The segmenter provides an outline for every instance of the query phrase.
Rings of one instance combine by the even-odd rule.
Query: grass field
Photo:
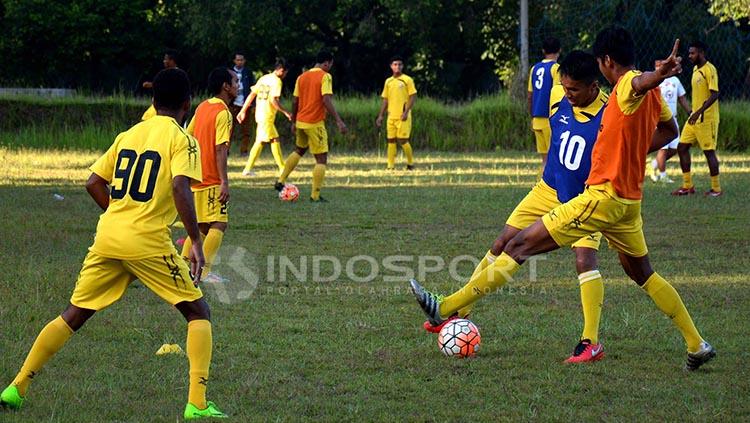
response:
[[[274,173],[269,152],[265,150],[256,179],[242,178],[240,158],[231,157],[232,196],[230,226],[216,270],[231,280],[225,286],[204,286],[213,312],[215,346],[209,395],[237,421],[450,421],[547,420],[749,421],[750,417],[750,291],[748,245],[750,155],[721,153],[724,198],[673,198],[667,193],[676,186],[646,184],[643,212],[654,267],[677,287],[704,336],[719,350],[717,358],[695,374],[682,372],[686,352],[680,335],[643,292],[623,276],[614,253],[603,245],[600,260],[606,288],[601,335],[608,357],[594,365],[566,366],[561,364],[575,346],[582,321],[571,251],[552,252],[537,262],[536,282],[526,267],[512,284],[478,304],[472,318],[480,327],[484,343],[477,359],[447,360],[437,351],[436,338],[421,331],[423,316],[407,289],[405,270],[424,270],[427,287],[445,292],[462,284],[450,274],[470,275],[473,265],[462,255],[482,256],[514,207],[532,185],[538,160],[530,154],[417,154],[419,171],[385,173],[383,156],[333,154],[324,192],[331,204],[281,203],[271,188]],[[99,210],[81,186],[97,153],[0,148],[0,212],[5,216],[0,251],[2,257],[0,363],[0,383],[10,382],[39,330],[65,306],[95,228]],[[184,356],[154,356],[163,342],[184,344],[185,326],[180,314],[135,282],[121,302],[92,318],[33,382],[24,411],[0,413],[0,422],[178,421],[187,396],[187,361]],[[308,198],[312,159],[306,157],[291,179]],[[700,191],[708,187],[707,169],[701,157],[695,156],[695,180]],[[332,281],[315,282],[315,257],[321,262],[319,280],[332,275],[340,262],[342,272]],[[400,256],[400,270],[387,265],[391,256]],[[677,165],[671,162],[671,177],[678,179]]]

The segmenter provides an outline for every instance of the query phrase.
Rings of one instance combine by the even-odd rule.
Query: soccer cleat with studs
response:
[[[277,181],[274,185],[274,188],[275,190],[280,192],[283,189],[284,185],[282,182]]]
[[[424,289],[416,280],[412,279],[410,281],[411,289],[419,305],[427,316],[429,324],[433,326],[439,326],[446,321],[440,316],[439,309],[440,304],[443,300],[443,297],[439,295],[433,294]]]
[[[588,339],[582,339],[575,348],[573,353],[569,358],[565,360],[565,363],[575,363],[594,362],[604,358],[604,351],[601,343],[594,344]]]
[[[685,370],[690,371],[696,370],[716,356],[716,351],[713,346],[708,343],[704,341],[700,345],[699,351],[694,353],[688,353],[687,361],[685,366]]]
[[[688,188],[682,187],[672,192],[671,195],[676,196],[683,196],[692,195],[696,193],[695,188],[693,187]]]
[[[723,191],[715,191],[712,189],[704,193],[704,196],[709,197],[718,197],[722,195],[723,193]]]
[[[10,385],[4,389],[0,395],[0,408],[7,408],[13,410],[17,410],[21,408],[25,399],[24,397],[19,394],[18,388],[14,385]]]
[[[219,410],[217,406],[212,402],[208,400],[206,409],[199,409],[191,403],[187,404],[183,415],[185,420],[190,420],[204,418],[228,418],[228,415]]]

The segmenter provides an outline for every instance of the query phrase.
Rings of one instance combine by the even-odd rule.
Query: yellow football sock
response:
[[[461,309],[473,303],[487,294],[494,291],[507,282],[512,279],[512,275],[521,267],[512,257],[503,252],[497,259],[469,281],[465,286],[444,299],[440,306],[440,315],[445,318],[449,317]]]
[[[224,232],[218,229],[212,228],[207,234],[203,243],[203,250],[205,258],[205,266],[201,277],[205,277],[209,272],[223,240]]]
[[[691,172],[683,172],[683,185],[682,187],[687,189],[692,188],[693,188],[694,185],[693,185]]]
[[[395,164],[397,153],[397,146],[395,142],[388,142],[387,145],[387,169],[391,169],[395,168]]]
[[[189,263],[190,262],[189,257],[190,251],[192,247],[192,241],[190,237],[186,235],[182,248],[181,253],[182,259]],[[201,233],[200,235],[202,240],[205,240],[205,235]]]
[[[476,267],[470,279],[471,280],[477,277],[479,273],[484,270],[487,266],[495,261],[497,257],[489,250]],[[473,303],[469,305],[460,309],[458,312],[459,317],[465,317],[470,314],[473,308]]]
[[[716,176],[711,176],[711,189],[716,192],[721,192],[721,188],[719,179],[719,175],[714,175]]]
[[[284,165],[284,169],[279,179],[279,182],[285,183],[289,175],[294,169],[297,165],[301,157],[295,150],[288,156]]]
[[[687,344],[688,352],[696,352],[700,349],[700,345],[703,340],[696,328],[685,306],[676,290],[664,279],[655,272],[651,276],[642,287],[652,299],[660,310],[669,317],[678,328],[682,334]]]
[[[318,200],[320,196],[320,191],[323,184],[326,169],[326,165],[322,164],[315,164],[313,171],[312,189],[311,198],[314,200]]]
[[[206,400],[206,394],[212,351],[212,329],[210,321],[206,320],[191,320],[188,324],[186,347],[186,352],[189,362],[189,385],[188,402],[200,409],[204,409],[207,407]]]
[[[281,142],[271,142],[271,150],[275,161],[280,173],[282,173],[284,169],[284,164],[282,152],[281,147]]]
[[[408,166],[413,164],[413,153],[412,148],[409,142],[406,142],[401,145],[404,153],[406,157]]]
[[[588,339],[594,344],[598,344],[598,332],[602,308],[604,292],[603,280],[598,270],[592,270],[578,275],[580,290],[581,301],[584,319],[584,326],[581,339]]]
[[[61,349],[74,332],[63,319],[60,315],[58,317],[47,324],[40,332],[26,358],[21,369],[12,383],[16,386],[21,396],[25,396],[27,390],[32,380],[45,364],[55,353]]]
[[[264,144],[260,142],[255,142],[252,147],[250,151],[246,165],[242,172],[249,172],[253,168],[255,163],[259,157],[263,150]]]

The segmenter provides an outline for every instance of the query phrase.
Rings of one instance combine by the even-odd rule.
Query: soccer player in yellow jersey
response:
[[[279,102],[282,90],[282,81],[287,74],[287,65],[285,60],[280,58],[275,62],[274,71],[261,77],[251,89],[251,93],[245,101],[241,110],[237,115],[237,122],[242,123],[253,100],[256,102],[255,114],[256,128],[256,137],[255,142],[250,152],[247,163],[241,174],[248,176],[254,176],[252,169],[266,144],[270,144],[272,153],[280,173],[283,171],[284,165],[278,133],[275,124],[276,114],[278,110],[290,121],[292,116]]]
[[[86,189],[104,212],[100,217],[94,241],[85,259],[68,306],[61,315],[47,324],[39,334],[15,379],[0,395],[0,405],[14,409],[22,406],[31,382],[45,364],[96,312],[109,306],[121,298],[132,281],[138,279],[157,295],[180,311],[187,321],[187,354],[190,368],[188,402],[183,415],[187,419],[206,417],[227,417],[213,403],[205,400],[212,350],[212,333],[209,307],[198,286],[204,262],[200,236],[190,184],[201,179],[201,159],[197,141],[179,125],[190,108],[190,84],[185,71],[170,68],[157,74],[153,83],[156,116],[118,135],[111,147],[92,166]],[[179,256],[172,243],[168,226],[174,219],[178,213],[193,243],[190,258],[190,268]],[[147,419],[134,405],[132,419]]]
[[[648,153],[657,150],[676,137],[678,131],[670,110],[661,97],[657,88],[664,79],[681,72],[681,59],[677,55],[679,41],[675,42],[672,52],[652,73],[635,71],[635,45],[629,31],[617,26],[603,29],[596,37],[593,48],[601,73],[614,86],[602,117],[601,126],[591,155],[591,167],[583,193],[553,209],[505,243],[502,253],[491,263],[483,262],[464,287],[446,297],[429,293],[414,279],[410,283],[417,301],[433,326],[439,325],[459,311],[512,280],[514,275],[529,257],[570,245],[584,237],[599,232],[606,237],[611,248],[617,251],[624,271],[637,285],[641,287],[663,313],[670,318],[683,337],[687,348],[686,370],[696,370],[716,355],[715,349],[701,337],[688,311],[674,287],[651,267],[642,227],[641,204],[645,162]]]
[[[542,170],[546,164],[550,141],[550,128],[548,110],[550,92],[553,86],[560,84],[559,67],[557,63],[561,50],[559,40],[553,37],[544,38],[542,51],[545,58],[530,69],[527,100],[529,111],[532,117],[532,128],[535,138],[537,151],[542,157]]]
[[[298,77],[295,85],[292,112],[292,131],[296,137],[296,149],[288,157],[285,163],[283,172],[274,187],[277,191],[281,191],[288,177],[309,148],[316,160],[313,174],[311,202],[324,203],[328,201],[320,196],[327,166],[328,148],[328,138],[324,120],[329,112],[334,117],[338,128],[341,133],[347,133],[347,127],[337,112],[333,104],[332,78],[329,72],[333,65],[333,54],[327,51],[322,51],[317,54],[315,66]]]
[[[232,117],[229,107],[239,90],[238,78],[234,72],[224,67],[214,69],[209,75],[208,90],[215,96],[204,101],[197,107],[194,115],[187,129],[189,133],[197,138],[201,150],[202,168],[202,182],[193,187],[198,220],[201,232],[205,237],[203,249],[206,260],[205,270],[206,274],[205,282],[224,282],[222,278],[210,270],[222,242],[228,223],[229,183],[227,173],[227,159],[232,129]],[[186,260],[191,250],[191,239],[187,238],[183,244],[182,255]]]
[[[409,142],[412,124],[412,118],[411,111],[415,103],[417,91],[412,78],[407,75],[403,74],[404,60],[399,56],[393,56],[390,61],[390,68],[393,74],[385,82],[381,96],[383,100],[379,113],[376,119],[376,127],[381,128],[384,115],[387,110],[387,169],[394,170],[397,151],[397,143],[400,144],[407,160],[406,170],[413,170],[413,155],[412,148]]]
[[[164,69],[178,68],[177,61],[177,56],[178,54],[176,50],[169,49],[165,53],[163,57],[163,65]],[[152,103],[143,114],[141,118],[142,121],[149,119],[157,114],[156,109]],[[151,89],[153,85],[151,81],[147,81],[142,84],[143,88]]]
[[[707,45],[700,41],[694,41],[689,48],[689,59],[694,65],[691,81],[692,93],[692,104],[693,112],[684,127],[678,150],[683,176],[683,185],[671,194],[680,196],[695,194],[695,189],[692,181],[691,170],[691,159],[689,151],[692,144],[698,144],[703,151],[708,164],[711,180],[711,189],[704,194],[710,197],[717,197],[722,195],[719,179],[719,161],[716,155],[717,140],[719,123],[719,96],[718,75],[715,67],[706,58]]]

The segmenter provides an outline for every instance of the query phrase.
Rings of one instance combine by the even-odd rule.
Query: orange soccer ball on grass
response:
[[[299,189],[295,185],[291,184],[286,184],[279,193],[279,199],[282,201],[286,201],[291,202],[296,201],[299,197]]]
[[[476,325],[468,319],[457,319],[447,322],[441,330],[438,336],[438,345],[441,352],[445,355],[450,357],[452,356],[460,358],[472,357],[479,349],[481,339],[479,331]]]

